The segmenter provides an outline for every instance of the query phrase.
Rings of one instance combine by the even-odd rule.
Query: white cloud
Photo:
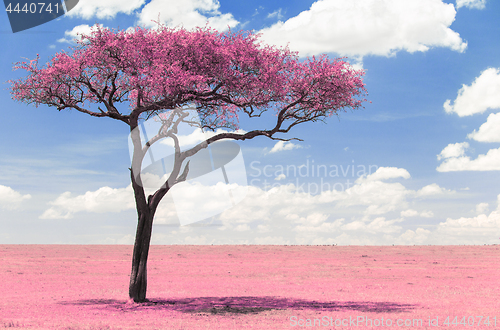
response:
[[[22,202],[31,198],[30,194],[23,195],[20,193],[14,190],[10,187],[2,185],[0,185],[0,208],[7,209],[11,210],[19,208]]]
[[[293,144],[292,142],[288,141],[278,141],[269,152],[269,153],[273,153],[281,151],[297,149],[302,147],[299,145]]]
[[[70,192],[66,192],[62,194],[55,200],[48,204],[53,205],[38,218],[43,219],[67,219],[72,218],[74,213],[81,212],[93,212],[97,213],[112,212],[119,212],[135,208],[135,204],[131,185],[127,186],[129,187],[116,189],[108,187],[102,187],[95,191],[87,191],[85,194],[72,197]]]
[[[420,215],[421,217],[430,218],[434,217],[434,213],[431,211],[424,211],[420,213]]]
[[[422,228],[418,228],[414,231],[412,230],[408,230],[397,238],[395,241],[396,244],[425,244],[428,238],[431,233],[431,231]]]
[[[157,21],[159,16],[161,22],[171,27],[176,27],[181,25],[188,30],[196,27],[204,27],[208,22],[210,26],[220,31],[226,30],[230,27],[234,27],[240,23],[229,13],[223,14],[219,11],[220,5],[217,0],[186,0],[182,1],[168,0],[153,0],[145,6],[138,15],[139,19],[139,24],[148,27],[153,27],[157,25],[152,20]]]
[[[207,239],[206,237],[202,235],[203,236],[194,236],[196,237],[187,236],[184,241],[185,244],[192,245],[203,245],[207,244]]]
[[[259,222],[275,224],[280,221],[289,222],[291,221],[296,222],[300,217],[299,215],[305,214],[314,208],[317,203],[317,197],[313,198],[307,198],[311,196],[304,192],[299,191],[293,184],[283,185],[279,188],[274,188],[267,191],[255,186],[248,186],[247,197],[235,207],[225,211],[218,217],[227,228],[231,228],[235,225],[243,223]]]
[[[487,203],[480,203],[476,205],[476,213],[481,214],[486,213],[489,209],[489,204]]]
[[[274,245],[278,244],[279,245],[288,245],[292,244],[290,240],[288,240],[281,236],[267,236],[265,237],[258,237],[254,239],[254,244],[261,245],[270,245],[270,244]]]
[[[115,17],[119,13],[131,14],[135,10],[141,7],[145,2],[145,0],[132,0],[128,1],[114,0],[108,0],[104,1],[100,0],[82,0],[71,10],[66,15],[73,17],[80,17],[84,19],[90,19],[94,16],[101,19],[110,19]]]
[[[466,7],[470,9],[483,9],[485,8],[486,0],[456,0],[456,5],[457,9],[462,7]]]
[[[298,224],[293,227],[293,231],[295,231],[298,236],[308,236],[311,234],[315,234],[315,235],[319,234],[332,233],[339,231],[345,219],[341,218],[332,222],[325,222],[317,224],[310,223]],[[300,219],[305,219],[304,217]]]
[[[286,178],[285,174],[282,173],[280,174],[276,177],[275,178],[274,180],[278,181],[282,180]]]
[[[388,183],[380,181],[357,181],[353,187],[349,188],[342,192],[338,191],[328,191],[321,194],[322,200],[327,201],[336,202],[338,207],[344,207],[365,206],[364,214],[368,215],[373,214],[383,214],[406,206],[406,198],[410,192],[400,183]]]
[[[466,141],[461,143],[450,144],[446,147],[445,147],[437,157],[438,161],[443,159],[460,157],[464,156],[465,151],[468,147],[469,149],[469,145]]]
[[[185,149],[190,146],[193,146],[198,143],[206,140],[212,137],[221,133],[225,133],[229,132],[239,134],[243,134],[247,131],[240,129],[233,131],[228,131],[220,128],[215,131],[216,132],[208,130],[204,132],[200,129],[194,129],[191,133],[187,135],[183,135],[179,134],[175,136],[178,138],[181,149]],[[158,143],[174,147],[174,143],[172,138],[165,138],[159,141]]]
[[[169,193],[171,194],[179,220],[182,225],[193,223],[217,215],[224,210],[238,204],[246,195],[246,191],[247,187],[234,184],[226,184],[222,182],[212,182],[204,184],[198,181],[199,177],[197,180],[183,182],[172,187]],[[219,180],[224,180],[221,174]]]
[[[407,209],[409,210],[401,211],[400,215],[402,216],[400,217],[411,217],[419,215],[417,211],[412,209]]]
[[[463,244],[497,244],[500,233],[500,194],[497,198],[499,202],[497,209],[489,214],[479,214],[478,216],[469,218],[463,217],[456,219],[447,218],[447,221],[439,223],[435,233],[443,242],[448,244],[459,241]],[[478,208],[486,210],[484,204]]]
[[[444,105],[446,113],[457,113],[460,117],[473,115],[478,113],[482,113],[490,109],[495,109],[500,108],[500,69],[490,68],[481,73],[470,86],[465,85],[458,91],[458,95],[452,106],[451,100],[447,100]],[[438,160],[444,160],[437,168],[438,172],[461,171],[483,171],[500,170],[500,148],[496,149],[491,149],[485,154],[480,154],[477,158],[472,160],[470,157],[465,155],[465,150],[469,148],[469,144],[465,142],[460,143],[450,144],[442,150],[440,154],[437,156]],[[479,130],[475,130],[466,137],[481,142],[500,142],[500,113],[489,115],[486,122],[480,126]]]
[[[82,25],[75,26],[72,30],[66,30],[65,33],[65,37],[57,40],[58,42],[73,43],[76,39],[80,39],[81,35],[84,34],[89,35],[91,32],[93,27],[86,24],[82,24]],[[97,24],[98,26],[102,28],[104,26],[101,24]]]
[[[239,224],[241,225],[237,225],[234,229],[234,230],[242,232],[240,231],[248,231],[250,230],[250,226],[247,224]]]
[[[307,217],[304,217],[298,218],[294,221],[302,224],[306,224],[316,226],[323,224],[327,219],[329,216],[325,214],[317,212],[313,212],[312,214],[307,215]]]
[[[378,181],[383,180],[401,178],[407,179],[411,178],[409,172],[405,169],[393,167],[379,167],[375,173],[371,174],[366,177],[366,181]]]
[[[500,148],[497,149],[490,149],[485,156],[485,154],[480,154],[477,158],[472,160],[467,156],[458,156],[446,158],[437,168],[438,172],[465,171],[485,171],[500,170]]]
[[[281,20],[283,17],[282,13],[282,9],[280,7],[279,9],[273,12],[268,14],[267,17],[268,18],[278,18],[276,19]]]
[[[425,187],[418,191],[408,190],[405,186],[398,182],[383,182],[386,180],[400,178],[409,179],[410,175],[407,170],[401,168],[391,167],[379,167],[376,172],[366,177],[361,177],[356,180],[353,186],[342,191],[332,190],[322,192],[319,196],[320,202],[325,202],[336,203],[337,207],[341,207],[366,206],[363,212],[365,216],[374,215],[379,215],[400,209],[406,208],[408,198],[429,196],[449,192],[434,183]]]
[[[444,189],[435,183],[433,183],[422,188],[416,192],[416,196],[419,197],[423,197],[435,195],[439,195],[447,193],[452,193],[452,191]]]
[[[439,0],[354,0],[350,1],[336,0],[319,0],[311,5],[310,9],[302,12],[298,15],[283,22],[278,22],[270,27],[262,30],[264,42],[284,46],[289,43],[291,49],[299,52],[303,56],[334,52],[344,56],[361,57],[368,55],[392,56],[397,52],[403,50],[412,53],[417,51],[424,52],[433,47],[447,47],[460,52],[464,51],[467,45],[461,38],[459,34],[449,28],[455,19],[456,12],[453,4],[446,4]]]
[[[129,234],[125,235],[124,235],[118,238],[107,237],[101,242],[98,243],[100,244],[115,244],[126,245],[130,245],[134,244],[135,239],[133,235]]]
[[[434,213],[431,211],[424,211],[419,214],[419,212],[415,210],[411,209],[407,209],[409,210],[401,211],[401,214],[400,212],[401,217],[413,217],[418,216],[426,218],[430,218],[434,216]]]
[[[451,100],[447,100],[444,104],[444,108],[447,113],[457,113],[460,117],[474,115],[472,114],[482,113],[489,109],[495,109],[500,108],[500,70],[496,68],[489,68],[481,73],[470,86],[465,85],[458,91],[458,95],[452,106],[451,104]]]
[[[473,139],[480,142],[500,142],[500,113],[493,114],[492,112],[488,117],[486,122],[481,125],[478,131],[475,130],[467,136],[469,139]]]
[[[270,232],[271,230],[271,226],[269,225],[258,225],[257,228],[258,232],[261,233]]]
[[[383,217],[378,217],[371,221],[372,222],[367,223],[363,221],[354,221],[345,225],[340,228],[348,231],[360,231],[369,233],[373,234],[384,233],[396,233],[400,231],[402,227],[393,224],[398,223],[404,221],[401,219],[387,220]]]
[[[394,244],[425,244],[431,242],[440,242],[437,232],[419,228],[411,230],[403,229],[405,225],[405,217],[434,217],[433,211],[426,211],[426,202],[419,197],[430,197],[450,192],[434,183],[417,190],[408,189],[399,182],[384,182],[388,180],[411,178],[407,170],[399,168],[388,168],[380,167],[376,176],[358,178],[351,187],[342,191],[324,191],[319,194],[310,194],[292,183],[268,190],[253,186],[244,187],[233,184],[231,190],[237,194],[239,190],[246,190],[246,197],[241,202],[210,219],[210,223],[217,223],[221,226],[207,227],[182,227],[167,234],[161,233],[153,239],[155,243],[196,244],[209,244],[208,237],[214,242],[226,244],[301,244]],[[131,187],[113,189],[106,187],[74,197],[68,192],[58,197],[41,218],[70,218],[77,212],[118,212],[134,208]],[[174,203],[173,195],[168,194],[159,205],[155,219],[155,224],[178,225],[176,206],[181,204]],[[179,198],[196,207],[200,207],[206,199],[207,195],[221,190],[221,186],[205,187],[196,185]],[[213,230],[211,236],[206,235],[206,230]],[[440,232],[443,237],[448,237],[446,233]],[[217,203],[212,203],[212,207],[217,208]]]
[[[323,198],[327,198],[328,195],[333,200],[339,201],[339,205],[345,206],[362,205],[367,205],[367,209],[365,210],[365,214],[383,214],[400,208],[404,208],[407,204],[407,198],[412,197],[421,197],[438,194],[451,193],[451,192],[440,187],[434,183],[424,187],[418,191],[407,190],[402,184],[397,182],[391,183],[383,182],[382,180],[392,179],[400,177],[406,179],[410,178],[410,174],[404,169],[392,167],[380,167],[374,174],[370,175],[366,178],[362,177],[355,181],[355,185],[344,192],[325,192]]]
[[[493,229],[500,233],[500,213],[497,211],[493,211],[489,216],[482,214],[472,218],[467,218],[463,217],[458,219],[453,219],[449,218],[444,222],[440,223],[439,227],[442,230],[448,229],[456,234],[457,232],[461,233],[465,233],[469,230],[473,228],[486,229]]]
[[[257,231],[247,231],[244,237],[248,239],[260,233],[266,233],[266,237],[276,237],[280,235],[291,238],[292,244],[317,244],[315,242],[330,242],[324,244],[388,244],[400,240],[405,216],[418,216],[426,218],[435,217],[432,211],[416,211],[407,207],[410,202],[417,206],[424,205],[421,198],[452,193],[436,184],[430,184],[417,191],[408,189],[398,182],[386,182],[382,181],[398,178],[411,178],[406,169],[382,167],[376,176],[357,179],[353,186],[343,191],[325,191],[314,195],[293,184],[284,185],[266,191],[254,186],[248,187],[247,197],[236,206],[223,212],[218,218],[227,229],[237,233],[246,224],[251,228],[257,227]],[[428,231],[418,229],[412,233],[407,231],[404,237],[413,237],[420,242]],[[397,211],[402,218],[391,218],[391,212]],[[264,240],[272,244],[281,244],[277,241]],[[253,242],[262,242],[260,238],[254,237]],[[343,212],[350,217],[338,217]],[[409,241],[404,244],[414,244]]]

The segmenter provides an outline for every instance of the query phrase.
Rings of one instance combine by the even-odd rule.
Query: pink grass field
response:
[[[264,246],[151,246],[148,268],[148,303],[136,304],[128,300],[128,284],[133,246],[115,245],[0,245],[0,328],[39,329],[349,329],[377,329],[381,328],[408,329],[500,329],[500,246]]]

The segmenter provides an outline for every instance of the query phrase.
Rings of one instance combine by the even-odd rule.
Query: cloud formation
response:
[[[484,113],[485,111],[493,109],[500,109],[500,69],[490,68],[481,73],[470,86],[463,85],[452,105],[451,100],[447,100],[444,104],[444,108],[447,113],[455,113],[461,117]],[[480,154],[476,159],[472,159],[464,153],[469,147],[469,143],[463,142],[447,145],[436,158],[443,161],[437,168],[438,172],[461,171],[485,171],[500,170],[500,148],[496,149],[491,149],[485,154]],[[486,123],[485,121],[478,129],[467,135],[468,138],[480,142],[500,142],[500,113],[492,114],[488,116]]]
[[[488,214],[484,213],[474,217],[462,217],[457,219],[447,218],[446,221],[439,223],[435,235],[442,238],[444,244],[450,244],[459,241],[463,244],[485,244],[498,243],[498,239],[500,236],[500,194],[497,197],[498,204],[497,209]],[[487,212],[487,207],[483,210]]]
[[[265,224],[265,228],[276,230],[281,226],[292,226],[294,233],[331,233],[336,232],[340,235],[345,230],[353,230],[361,228],[372,233],[378,230],[382,232],[393,232],[402,218],[388,219],[386,214],[395,211],[404,215],[414,212],[408,212],[407,206],[410,201],[420,202],[420,198],[453,193],[433,183],[416,191],[408,189],[399,182],[385,182],[398,178],[410,178],[409,174],[405,169],[380,167],[374,174],[357,179],[353,186],[342,191],[334,190],[327,190],[317,194],[313,194],[308,190],[293,184],[282,185],[268,190],[264,190],[250,185],[247,197],[235,208],[227,210],[219,216],[223,224],[229,228],[242,223],[251,224],[255,222]],[[345,217],[334,218],[341,213],[351,212],[352,216],[351,221],[347,221]],[[432,216],[432,211],[423,211],[419,213],[423,217]]]
[[[479,214],[481,214],[486,213],[489,209],[489,204],[487,203],[480,203],[476,205],[476,212]]]
[[[440,0],[354,0],[350,1],[334,0],[319,0],[311,5],[310,9],[302,12],[298,15],[289,19],[284,22],[280,21],[269,27],[261,30],[264,39],[267,43],[284,46],[288,43],[291,49],[300,52],[301,56],[307,56],[325,53],[336,53],[342,56],[361,57],[368,55],[390,56],[395,55],[398,51],[417,52],[424,52],[433,47],[445,47],[462,53],[467,47],[467,43],[462,40],[459,34],[450,28],[455,18],[456,11],[453,5],[444,3]]]
[[[119,212],[136,208],[133,196],[132,185],[127,186],[129,187],[116,189],[108,187],[102,187],[95,191],[87,191],[85,194],[72,197],[69,191],[62,194],[55,200],[48,204],[53,205],[38,218],[43,219],[67,219],[72,218],[74,213],[81,212],[103,213],[108,212]]]
[[[466,7],[470,9],[483,9],[485,8],[486,0],[456,0],[456,5],[457,9],[462,7]]]
[[[291,150],[299,148],[302,148],[302,146],[295,144],[289,141],[278,141],[269,152],[270,153],[274,153],[282,151]]]
[[[407,209],[409,210],[401,211],[400,215],[405,218],[410,217],[414,217],[418,216],[426,218],[430,218],[434,216],[434,213],[431,211],[424,211],[419,213],[418,211],[411,209]]]
[[[22,202],[31,198],[30,194],[23,195],[20,193],[14,190],[10,187],[2,185],[0,185],[0,208],[9,210],[18,209],[21,205]]]
[[[280,7],[279,9],[273,12],[268,14],[267,17],[268,18],[278,18],[276,19],[281,20],[283,17],[282,10]]]
[[[490,114],[488,117],[486,122],[481,125],[478,131],[475,130],[466,137],[481,142],[500,142],[500,112],[495,114]]]
[[[157,21],[159,16],[161,22],[171,27],[175,27],[182,26],[187,29],[205,26],[208,21],[208,25],[220,31],[228,30],[228,27],[236,27],[240,23],[229,13],[224,14],[219,11],[220,5],[217,0],[186,0],[182,1],[168,0],[153,0],[142,8],[141,12],[138,14],[139,24],[148,27],[154,27],[157,25],[153,21]]]
[[[94,17],[101,19],[113,19],[118,13],[130,14],[137,9],[143,6],[146,0],[132,0],[128,1],[114,0],[108,0],[104,1],[100,0],[87,0],[83,1],[79,1],[77,5],[65,15],[72,17],[79,17],[85,19],[90,19]]]
[[[423,197],[432,198],[437,195],[450,196],[455,193],[433,183],[416,190],[408,189],[399,182],[387,182],[389,180],[410,178],[406,170],[399,168],[381,168],[376,176],[359,178],[352,187],[344,191],[328,192],[313,195],[292,184],[285,185],[267,190],[253,186],[232,188],[236,189],[244,188],[248,190],[247,197],[234,207],[226,210],[214,219],[222,224],[218,227],[213,227],[215,232],[209,236],[204,232],[196,231],[202,227],[181,227],[175,228],[167,234],[154,235],[153,243],[166,242],[180,244],[240,243],[253,244],[403,244],[474,244],[495,243],[500,233],[500,207],[487,215],[488,203],[477,204],[478,215],[473,217],[448,218],[432,228],[428,227],[403,230],[407,218],[433,218],[434,213],[426,208],[422,201]],[[75,212],[120,212],[134,207],[131,186],[119,190],[106,187],[74,197],[68,192],[61,195],[53,202],[43,218],[70,218]],[[165,198],[160,204],[154,223],[176,225],[175,204],[171,198]],[[206,193],[213,193],[224,188],[220,185],[202,188],[194,195],[185,195],[195,204],[203,202]],[[349,216],[338,216],[344,211],[354,205]]]
[[[138,24],[145,27],[150,28],[157,26],[158,18],[162,24],[172,27],[177,27],[182,26],[187,29],[204,26],[208,23],[212,27],[221,31],[227,30],[228,28],[237,26],[239,23],[230,12],[224,14],[219,11],[220,5],[217,0],[185,0],[181,2],[172,0],[152,0],[148,3],[144,0],[121,1],[117,0],[108,0],[104,1],[94,0],[81,1],[67,14],[71,17],[77,17],[89,20],[95,17],[99,19],[111,19],[115,18],[117,14],[125,14],[130,15],[135,13],[138,17]]]
[[[463,153],[447,157],[443,157],[443,152],[452,145],[453,149],[454,144],[450,144],[438,155],[438,159],[442,159],[444,160],[437,168],[437,172],[465,171],[485,171],[500,170],[500,148],[496,149],[491,149],[485,154],[480,154],[476,159],[472,159],[468,156],[465,156]],[[463,143],[459,145],[465,145],[469,145],[467,143]]]
[[[231,132],[229,133],[243,134],[248,133],[244,130],[240,129],[232,131],[227,131],[229,130],[219,128],[214,131],[209,130],[203,131],[200,129],[195,129],[190,133],[185,135],[179,134],[175,135],[178,139],[181,149],[186,149],[219,134],[224,133]],[[169,146],[173,148],[174,146],[174,142],[172,138],[163,138],[158,143]]]
[[[497,68],[489,68],[482,72],[471,85],[463,85],[461,89],[458,91],[458,95],[452,105],[449,99],[444,103],[444,108],[447,113],[455,113],[461,117],[479,114],[491,109],[496,109],[500,108],[500,70]]]
[[[437,157],[438,160],[446,159],[451,158],[455,158],[464,156],[465,151],[468,147],[469,149],[469,145],[466,141],[461,143],[450,144],[446,147],[445,147]]]
[[[82,25],[75,26],[72,30],[69,30],[65,31],[65,37],[57,40],[59,42],[70,43],[74,43],[75,38],[76,39],[80,39],[81,35],[84,34],[88,35],[92,32],[92,27],[86,24],[82,24]],[[101,24],[96,24],[102,28],[104,26]]]
[[[392,167],[379,167],[375,173],[367,175],[366,178],[367,181],[379,181],[383,180],[401,178],[408,179],[411,177],[408,171],[404,169],[400,168]]]

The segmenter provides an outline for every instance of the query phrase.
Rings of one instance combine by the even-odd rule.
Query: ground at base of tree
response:
[[[39,329],[267,329],[369,329],[373,328],[426,329],[446,328],[467,329],[500,329],[500,286],[500,245],[476,246],[271,246],[265,245],[229,246],[151,246],[148,268],[148,303],[136,304],[127,299],[132,246],[118,245],[0,245],[0,289],[2,296],[0,303],[0,328]]]

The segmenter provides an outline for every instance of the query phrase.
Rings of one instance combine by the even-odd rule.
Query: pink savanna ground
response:
[[[377,329],[381,328],[414,329],[500,329],[500,246],[393,246],[387,247],[349,246],[152,246],[149,259],[148,278],[148,303],[134,304],[128,300],[128,282],[130,270],[132,246],[76,245],[0,245],[0,327],[27,329],[317,329]]]

